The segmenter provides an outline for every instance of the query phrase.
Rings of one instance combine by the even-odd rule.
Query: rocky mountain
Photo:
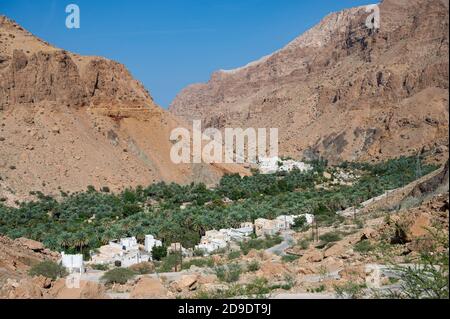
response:
[[[311,158],[324,157],[333,162],[344,160],[377,160],[404,155],[415,154],[420,151],[447,156],[448,148],[448,69],[449,65],[448,0],[385,0],[367,10],[365,6],[331,14],[316,26],[278,51],[246,66],[233,70],[215,72],[208,83],[190,85],[178,94],[169,109],[172,113],[187,120],[202,119],[205,126],[220,128],[229,127],[278,127],[280,135],[280,151],[285,155]],[[379,29],[367,28],[366,23],[370,13],[378,9],[380,13]]]
[[[66,191],[79,191],[91,184],[97,188],[107,186],[112,190],[119,190],[126,186],[145,185],[161,180],[185,183],[195,180],[213,184],[224,172],[240,172],[240,167],[196,165],[174,165],[170,159],[170,151],[172,143],[169,139],[173,128],[183,126],[182,122],[156,105],[142,84],[135,80],[122,64],[99,57],[88,57],[75,54],[56,48],[34,36],[6,17],[0,17],[0,198],[9,202],[22,198],[32,191],[41,191],[59,194],[59,189]]]

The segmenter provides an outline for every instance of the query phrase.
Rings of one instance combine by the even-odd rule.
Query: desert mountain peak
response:
[[[180,92],[169,108],[172,113],[187,120],[200,119],[208,126],[222,129],[226,127],[278,127],[280,131],[280,151],[285,155],[311,158],[324,157],[332,161],[379,159],[415,154],[423,149],[433,150],[448,146],[448,1],[400,1],[386,0],[377,5],[350,9],[328,15],[316,26],[294,40],[282,49],[246,66],[233,70],[215,72],[208,83],[191,85]],[[380,28],[367,28],[367,20],[374,11],[380,12]]]

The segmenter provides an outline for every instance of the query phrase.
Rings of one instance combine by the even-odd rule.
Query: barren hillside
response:
[[[323,156],[332,161],[349,160],[376,160],[416,153],[422,149],[439,154],[447,153],[448,147],[448,10],[448,0],[421,0],[405,1],[383,0],[379,6],[381,20],[379,29],[375,31],[366,27],[365,23],[369,13],[362,7],[331,14],[316,26],[277,52],[241,68],[214,73],[208,83],[192,85],[181,91],[170,107],[171,112],[188,120],[201,118],[205,125],[219,128],[230,127],[278,127],[280,131],[280,151],[286,155],[312,157]]]
[[[107,185],[113,191],[128,186],[145,185],[161,180],[185,183],[195,180],[213,184],[225,171],[241,171],[235,167],[216,167],[201,165],[174,165],[170,159],[170,149],[172,145],[169,139],[171,130],[182,125],[180,121],[156,105],[141,83],[135,80],[123,65],[103,58],[80,56],[54,47],[40,40],[6,17],[0,17],[0,197],[10,202],[28,195],[30,191],[44,191],[58,194],[60,189],[67,191],[84,190],[89,184],[99,188]]]

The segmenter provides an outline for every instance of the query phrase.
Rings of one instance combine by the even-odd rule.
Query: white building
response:
[[[218,250],[227,248],[231,242],[241,242],[250,236],[253,232],[253,223],[244,223],[240,226],[246,226],[240,228],[222,229],[219,231],[215,230],[207,231],[204,236],[203,236],[199,245],[195,246],[195,250],[202,250],[208,255]]]
[[[119,262],[122,267],[128,267],[138,263],[145,262],[150,260],[150,256],[146,253],[141,251],[138,243],[135,237],[131,237],[129,238],[123,238],[119,240],[110,241],[108,245],[101,246],[96,253],[91,253],[91,262],[89,263],[96,264],[111,265]]]
[[[62,255],[61,261],[61,265],[71,274],[75,272],[79,272],[80,274],[84,272],[84,268],[83,255],[79,254],[73,255],[67,255],[63,252],[61,252],[61,257]]]
[[[136,237],[130,237],[126,238],[122,238],[119,240],[114,240],[109,242],[110,245],[113,246],[117,246],[126,251],[126,250],[139,249],[139,245],[137,241]]]
[[[302,215],[282,215],[273,220],[271,220],[260,218],[255,221],[255,232],[258,237],[265,236],[273,236],[282,231],[290,230],[294,224],[296,219],[302,216],[305,216],[307,224],[311,225],[314,221],[314,216],[310,214],[304,214]]]
[[[300,162],[292,160],[283,160],[278,157],[273,157],[269,158],[259,158],[259,169],[262,174],[273,174],[279,172],[288,172],[297,169],[303,172],[312,170],[312,166],[303,162]]]
[[[160,247],[162,246],[162,242],[160,240],[154,239],[156,238],[152,235],[146,235],[145,238],[145,251],[151,254],[153,247]]]

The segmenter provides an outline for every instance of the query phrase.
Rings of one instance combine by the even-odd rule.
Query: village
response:
[[[260,237],[273,236],[290,230],[295,223],[296,219],[302,216],[305,218],[307,224],[310,225],[314,222],[314,216],[310,214],[296,215],[282,215],[272,220],[260,218],[252,222],[241,223],[240,228],[234,228],[206,231],[199,244],[192,248],[186,248],[182,247],[181,243],[171,243],[167,248],[167,253],[180,253],[184,257],[193,257],[195,252],[204,256],[208,256],[220,250],[231,250],[239,248],[239,243],[248,240],[253,236]],[[146,235],[144,245],[139,244],[136,237],[131,237],[114,240],[96,250],[90,252],[90,260],[85,262],[81,254],[70,255],[63,252],[61,254],[61,263],[69,273],[77,272],[81,273],[85,272],[87,266],[98,265],[120,267],[125,268],[145,262],[153,261],[152,252],[153,248],[164,246],[161,240],[156,239],[154,235]],[[308,171],[312,169],[311,165],[291,160],[284,160],[278,157],[273,157],[269,158],[260,158],[258,162],[258,168],[261,174],[272,174],[278,172],[287,172],[296,169],[303,171]],[[189,203],[185,203],[180,208],[184,210]]]
[[[252,236],[260,237],[273,236],[289,231],[295,223],[297,219],[303,217],[307,224],[310,225],[314,222],[314,216],[310,214],[304,214],[302,215],[282,215],[272,220],[260,218],[256,219],[254,223],[250,222],[242,223],[239,228],[234,228],[206,231],[199,244],[192,248],[185,248],[179,243],[171,243],[167,248],[167,254],[178,253],[187,258],[194,256],[194,252],[203,256],[208,256],[220,250],[231,250],[240,248],[238,244],[252,238]],[[87,266],[101,265],[109,267],[120,267],[127,268],[145,262],[153,261],[152,252],[154,248],[163,246],[162,241],[157,239],[152,235],[146,235],[144,245],[138,243],[136,237],[122,238],[118,240],[110,241],[107,245],[101,246],[98,250],[90,252],[90,261],[84,261],[82,254],[67,254],[61,251],[61,258],[60,263],[66,269],[68,273],[85,273]]]

